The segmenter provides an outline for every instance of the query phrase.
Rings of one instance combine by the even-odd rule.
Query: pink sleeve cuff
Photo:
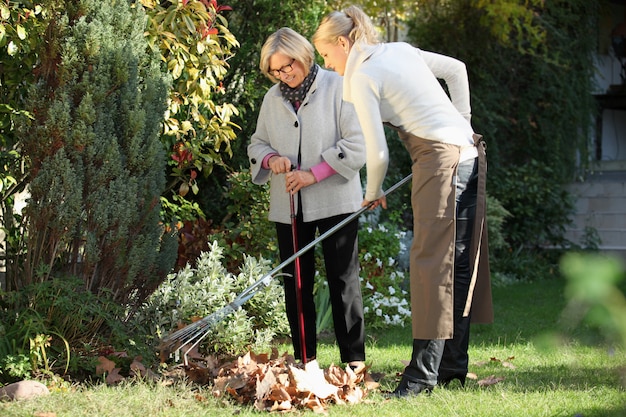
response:
[[[269,169],[269,159],[273,156],[278,156],[278,153],[270,153],[264,157],[262,161],[262,165],[261,165],[263,169]]]
[[[318,183],[325,179],[337,173],[328,163],[324,161],[317,165],[311,168],[311,171],[315,178]]]

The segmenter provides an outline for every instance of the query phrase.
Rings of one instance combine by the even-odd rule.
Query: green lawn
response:
[[[559,321],[565,302],[563,294],[564,282],[555,279],[531,283],[522,283],[494,289],[496,323],[473,326],[470,350],[470,372],[475,373],[479,380],[492,375],[504,379],[495,385],[481,388],[476,380],[469,380],[464,389],[456,381],[448,388],[438,388],[430,395],[404,399],[387,399],[382,392],[371,392],[363,402],[356,405],[334,405],[328,411],[329,416],[478,416],[569,416],[573,417],[626,416],[626,392],[622,378],[626,372],[626,351],[599,343],[598,332],[579,325],[557,344],[554,331],[560,328]],[[68,392],[54,392],[50,396],[30,401],[0,404],[0,416],[73,416],[246,416],[267,414],[227,401],[218,401],[210,396],[210,387],[196,387],[182,384],[173,386],[140,383],[111,387],[100,385]],[[398,380],[396,374],[404,368],[402,362],[410,357],[411,336],[408,327],[370,333],[368,341],[367,359],[371,372],[385,374],[381,381],[381,390],[393,390]],[[323,337],[317,358],[323,368],[339,361],[337,348],[329,337]],[[314,414],[310,412],[297,412],[290,415]],[[290,347],[283,345],[278,349],[284,351]]]

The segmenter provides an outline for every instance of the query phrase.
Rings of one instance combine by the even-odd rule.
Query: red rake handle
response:
[[[296,299],[298,319],[298,325],[301,357],[303,363],[306,363],[306,343],[304,318],[302,296],[302,286],[301,275],[300,258],[296,256],[294,268],[295,280]],[[292,234],[293,250],[294,254],[298,252],[297,225],[297,221],[295,209],[294,197],[292,193],[288,191],[290,198],[291,223],[292,229]]]

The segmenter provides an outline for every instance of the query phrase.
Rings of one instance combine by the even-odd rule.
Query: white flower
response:
[[[382,311],[379,307],[375,312],[377,316],[380,316],[378,317],[382,316]]]
[[[376,260],[376,264],[378,267],[382,267],[383,266],[382,262],[378,257]]]
[[[393,266],[395,263],[395,259],[391,257],[389,257],[388,260],[388,266]]]
[[[366,286],[365,284],[366,289],[368,289],[373,290],[374,288],[372,284],[368,281],[366,281]]]
[[[396,289],[394,287],[390,286],[389,285],[388,290],[390,295],[394,295],[396,291]]]

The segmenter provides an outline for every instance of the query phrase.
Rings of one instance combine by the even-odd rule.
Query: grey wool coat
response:
[[[335,73],[319,68],[318,73],[298,111],[282,96],[278,84],[271,87],[265,95],[261,106],[256,128],[247,149],[250,163],[252,181],[256,184],[263,184],[270,180],[270,200],[269,221],[291,224],[289,195],[286,190],[285,174],[273,175],[271,170],[262,168],[262,161],[268,154],[275,153],[289,158],[297,167],[300,152],[300,170],[307,170],[325,160],[337,173],[300,191],[302,204],[303,220],[308,222],[357,211],[362,203],[362,189],[359,172],[365,163],[365,144],[357,117],[352,104],[344,101],[342,93],[342,77]]]

